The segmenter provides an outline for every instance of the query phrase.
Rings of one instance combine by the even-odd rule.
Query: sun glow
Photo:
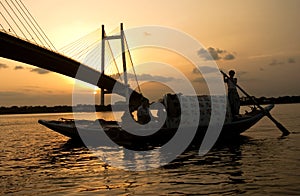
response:
[[[100,89],[97,87],[95,87],[93,93],[95,95],[100,93]]]

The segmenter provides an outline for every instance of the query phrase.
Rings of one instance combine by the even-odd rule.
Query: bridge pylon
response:
[[[105,41],[116,39],[119,39],[121,43],[122,55],[122,59],[124,78],[124,83],[127,87],[128,86],[127,71],[126,64],[125,45],[125,37],[123,29],[123,23],[120,23],[120,35],[107,36],[105,32],[105,28],[103,24],[102,27],[102,33],[101,52],[101,74],[105,74]],[[109,91],[108,91],[103,88],[101,88],[100,97],[100,105],[104,106],[105,104],[105,94],[110,94],[113,92]],[[124,89],[126,90],[126,102],[129,103],[129,100],[128,89]]]

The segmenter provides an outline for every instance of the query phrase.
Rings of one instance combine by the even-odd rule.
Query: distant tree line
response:
[[[61,113],[74,112],[72,111],[79,112],[94,112],[96,109],[97,113],[99,111],[111,111],[111,105],[104,106],[96,105],[97,106],[91,105],[78,105],[73,107],[64,105],[65,106],[20,106],[4,107],[0,107],[0,114],[21,114],[40,113]]]
[[[110,111],[112,110],[112,106],[110,105],[103,106],[99,105],[90,105],[80,104],[76,106],[65,106],[67,105],[59,106],[18,106],[4,107],[0,107],[0,115],[3,114],[20,114],[41,113],[60,113],[75,112],[79,112]],[[263,97],[255,98],[258,103],[261,104],[275,104],[296,103],[300,103],[300,96],[284,96],[282,97],[276,97],[278,98],[270,97],[272,98]],[[253,101],[247,97],[241,97],[241,105],[253,105]],[[119,104],[115,105],[114,109],[120,110],[124,110],[124,105],[117,105]]]
[[[300,96],[283,96],[281,97],[276,97],[278,98],[270,97],[271,98],[263,97],[255,98],[258,103],[261,104],[279,104],[296,103],[300,103]],[[246,97],[241,97],[241,105],[252,105],[253,103],[253,102],[250,98]]]

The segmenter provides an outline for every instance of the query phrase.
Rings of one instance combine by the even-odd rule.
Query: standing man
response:
[[[224,82],[227,83],[228,89],[228,98],[231,110],[231,112],[234,119],[237,115],[239,115],[240,104],[240,100],[239,95],[237,91],[236,85],[237,83],[237,78],[234,78],[235,72],[234,70],[230,70],[229,73],[229,78],[224,75]]]

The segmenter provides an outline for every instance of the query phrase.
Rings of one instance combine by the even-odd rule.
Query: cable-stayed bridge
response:
[[[61,53],[56,51],[56,49],[25,6],[21,0],[10,1],[6,0],[0,3],[2,7],[1,11],[2,21],[1,19],[0,44],[0,57],[1,57],[21,62],[35,66],[83,81],[96,86],[102,89],[101,102],[104,105],[104,94],[112,92],[114,88],[119,90],[113,92],[123,96],[130,95],[130,104],[136,106],[140,104],[141,99],[144,96],[127,86],[127,78],[124,77],[125,83],[122,82],[104,73],[105,58],[107,61],[107,54],[112,54],[111,48],[108,44],[108,40],[115,39],[120,39],[122,44],[123,70],[126,72],[125,48],[126,44],[125,36],[123,32],[123,28],[121,23],[121,32],[119,36],[106,36],[103,25],[102,27],[102,35],[98,33],[98,40],[90,44],[87,43],[87,39],[80,39],[66,47],[65,50],[72,51],[78,55],[76,57],[86,55],[95,44],[101,42],[102,50],[99,54],[99,56],[89,56],[90,61],[80,62],[81,58],[77,59],[69,57]],[[117,74],[121,75],[116,65]],[[111,50],[104,53],[105,48]],[[98,64],[98,68],[92,64]],[[79,69],[81,74],[77,74]],[[95,77],[100,79],[95,81]],[[110,59],[112,62],[116,63],[115,61]],[[92,59],[97,59],[93,62],[90,62],[94,60]]]

